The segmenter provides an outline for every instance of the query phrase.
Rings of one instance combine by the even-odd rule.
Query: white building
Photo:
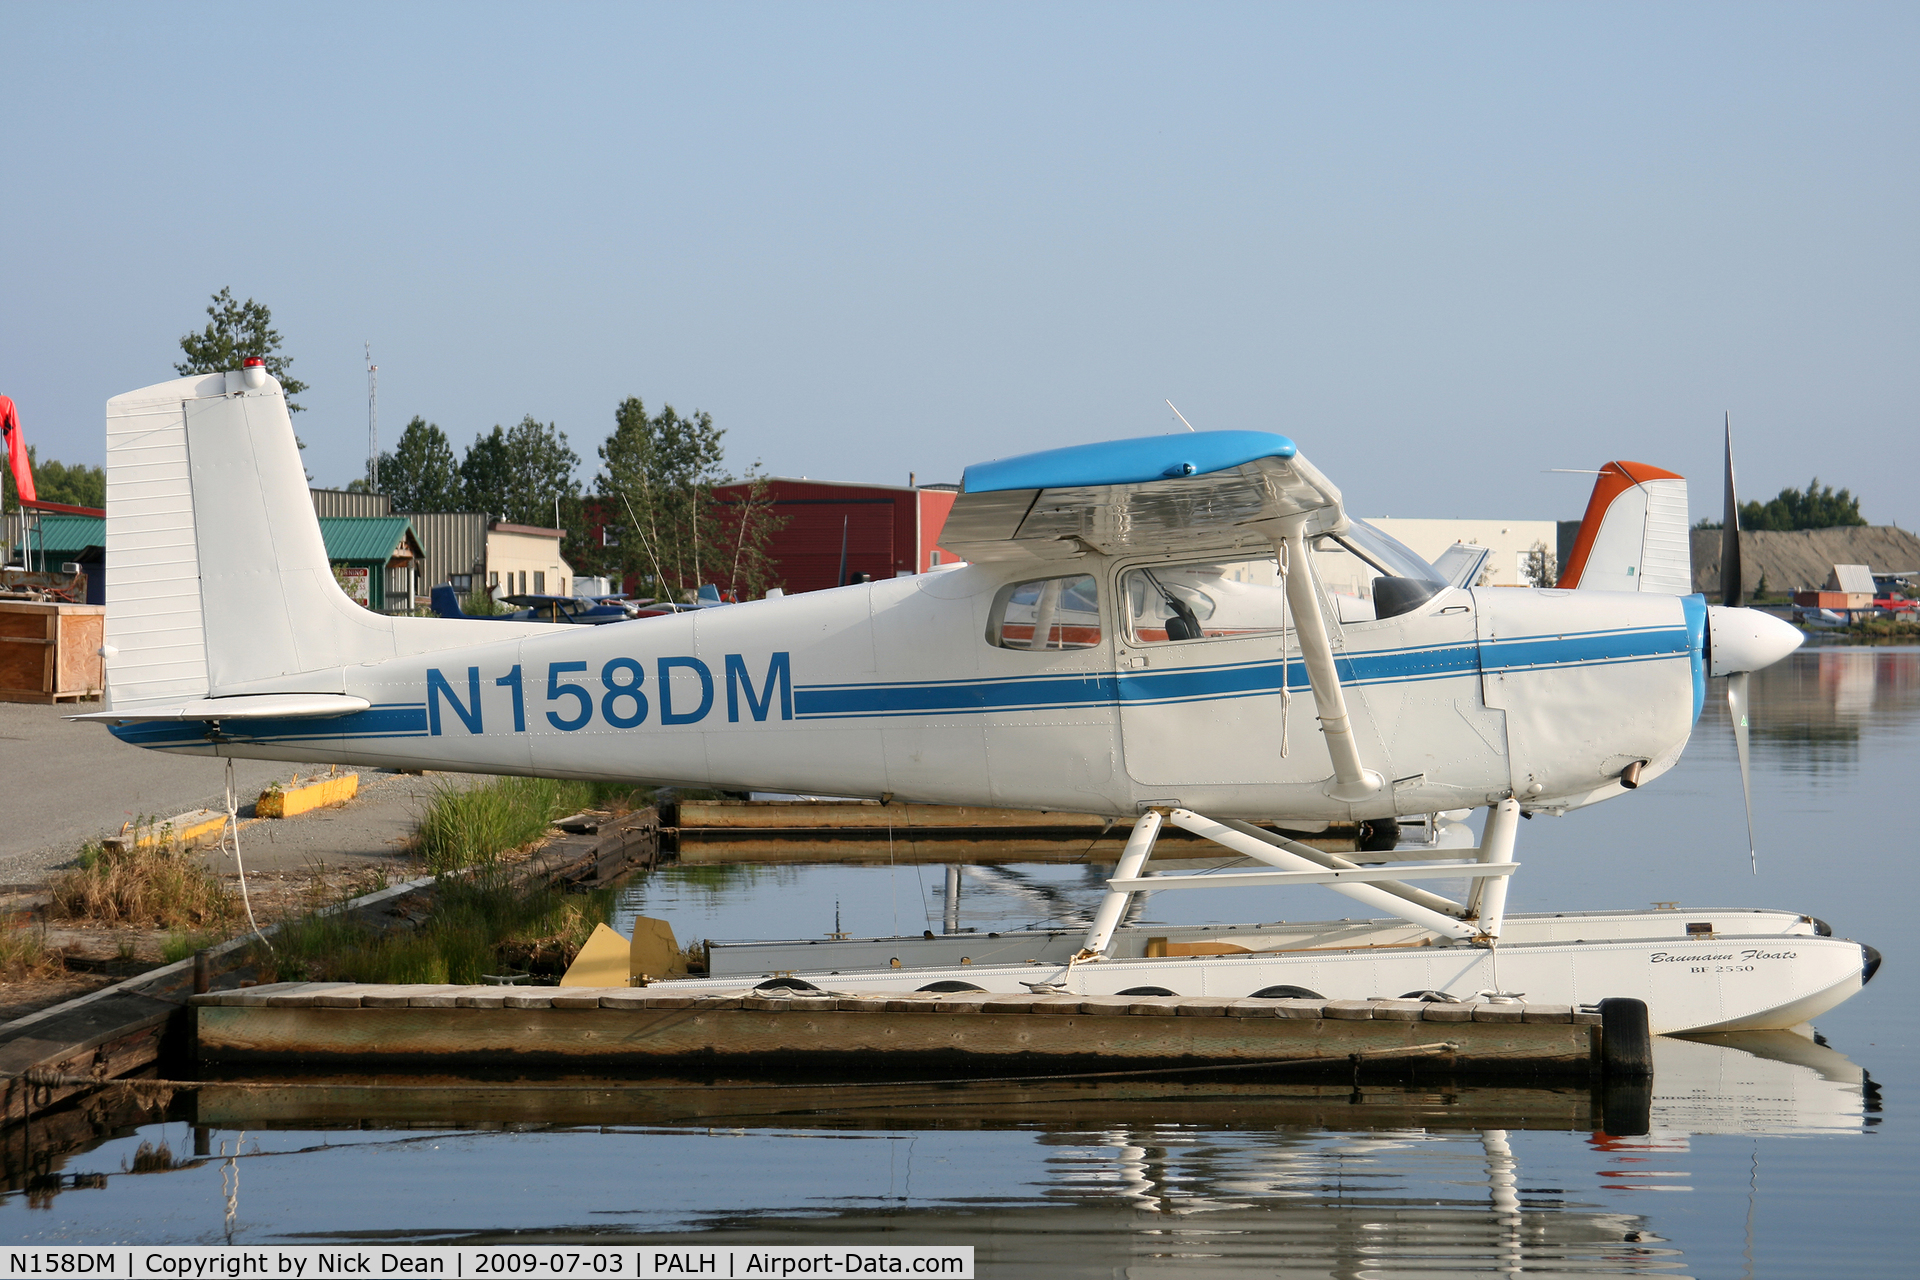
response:
[[[1477,585],[1504,586],[1531,586],[1527,574],[1528,558],[1537,548],[1545,553],[1550,565],[1549,579],[1557,579],[1559,566],[1555,563],[1558,532],[1556,520],[1415,519],[1369,517],[1368,522],[1398,540],[1430,563],[1456,542],[1488,547],[1492,552]]]

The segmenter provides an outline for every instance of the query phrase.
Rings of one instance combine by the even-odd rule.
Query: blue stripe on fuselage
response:
[[[1310,687],[1301,661],[1284,664],[1277,660],[1216,666],[946,682],[803,685],[795,688],[795,717],[801,719],[851,718],[1060,709],[1110,704],[1150,705],[1267,695],[1280,692],[1283,678],[1290,690],[1303,691]],[[1593,666],[1673,658],[1690,652],[1686,627],[1661,627],[1458,643],[1336,655],[1336,667],[1347,688],[1477,675],[1481,669],[1520,671],[1560,666]]]
[[[160,749],[223,741],[257,743],[382,738],[427,737],[428,727],[424,703],[380,704],[345,716],[321,718],[288,718],[222,721],[218,733],[211,733],[209,721],[154,721],[108,726],[116,738],[133,745]]]

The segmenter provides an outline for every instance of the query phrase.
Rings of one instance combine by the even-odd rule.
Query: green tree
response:
[[[596,481],[596,494],[616,546],[608,548],[595,567],[640,579],[643,593],[662,598],[682,597],[711,581],[734,593],[757,594],[773,583],[767,547],[777,527],[763,477],[750,468],[745,501],[719,502],[713,489],[733,482],[722,469],[724,433],[704,411],[683,418],[670,404],[650,416],[639,398],[630,396],[616,408],[614,430],[598,450],[603,469]]]
[[[464,496],[460,472],[448,438],[438,426],[416,416],[408,422],[393,452],[382,454],[379,461],[379,488],[391,497],[394,510],[413,514],[459,510]]]
[[[99,509],[105,506],[106,479],[104,468],[82,464],[66,465],[56,460],[40,463],[37,458],[37,447],[28,445],[29,463],[38,500]],[[4,482],[4,510],[10,513],[18,510],[18,497],[11,473],[0,457],[0,476]]]
[[[543,424],[529,415],[513,428],[504,430],[498,425],[473,441],[459,467],[461,488],[469,509],[500,516],[511,522],[544,527],[552,526],[557,499],[564,515],[568,504],[579,496],[579,485],[575,475],[580,459],[569,446],[566,435],[553,424]]]
[[[281,335],[271,327],[270,308],[250,298],[244,303],[237,302],[225,286],[214,296],[206,311],[210,319],[202,332],[184,334],[178,342],[187,359],[174,366],[181,376],[238,370],[246,357],[261,357],[268,372],[278,381],[287,398],[289,411],[296,414],[304,408],[292,400],[308,386],[290,375],[291,358],[280,353]]]
[[[1789,531],[1866,525],[1867,521],[1860,515],[1859,502],[1846,488],[1835,492],[1831,486],[1822,486],[1815,476],[1803,492],[1787,488],[1767,503],[1749,502],[1741,505],[1741,526],[1748,531]]]
[[[734,500],[715,502],[716,545],[727,562],[724,573],[716,575],[721,585],[734,599],[747,599],[763,595],[768,588],[781,584],[771,554],[772,539],[787,522],[776,514],[769,482],[756,461],[738,483]]]
[[[509,483],[509,462],[504,429],[496,424],[490,433],[479,435],[468,447],[458,467],[464,503],[467,509],[499,517],[505,513]]]

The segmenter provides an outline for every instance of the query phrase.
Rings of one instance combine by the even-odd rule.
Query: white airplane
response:
[[[1655,1031],[1786,1027],[1805,1021],[1857,991],[1879,957],[1799,912],[1745,910],[1508,915],[1503,908],[1521,816],[1565,813],[1654,780],[1679,759],[1713,676],[1744,677],[1796,648],[1800,634],[1767,614],[1708,604],[1674,573],[1640,575],[1638,591],[1465,589],[1344,509],[1340,492],[1284,436],[1225,430],[1083,445],[969,467],[941,541],[970,563],[927,574],[598,628],[379,616],[351,602],[330,573],[280,387],[254,362],[242,371],[163,382],[108,402],[107,710],[93,714],[125,742],[175,752],[1076,811],[1132,819],[1134,830],[1091,930],[1076,939],[1042,933],[809,943],[802,967],[847,990],[923,986],[1330,996],[1511,992],[1562,1005],[1630,995],[1648,1001]],[[1367,918],[1308,924],[1146,929],[1122,921],[1143,891],[1316,885],[1347,896]],[[1363,867],[1258,828],[1438,814],[1488,808],[1481,844],[1461,861]],[[1148,874],[1151,847],[1168,822],[1265,867],[1204,875]],[[1472,889],[1458,902],[1414,883],[1464,877]],[[1666,528],[1641,510],[1639,555]],[[705,985],[741,986],[719,960]],[[1621,540],[1600,527],[1599,556]]]

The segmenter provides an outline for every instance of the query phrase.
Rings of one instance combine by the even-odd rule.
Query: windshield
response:
[[[1436,591],[1449,585],[1434,567],[1396,539],[1362,520],[1352,519],[1347,533],[1339,536],[1338,540],[1386,576],[1414,579],[1429,584]]]

